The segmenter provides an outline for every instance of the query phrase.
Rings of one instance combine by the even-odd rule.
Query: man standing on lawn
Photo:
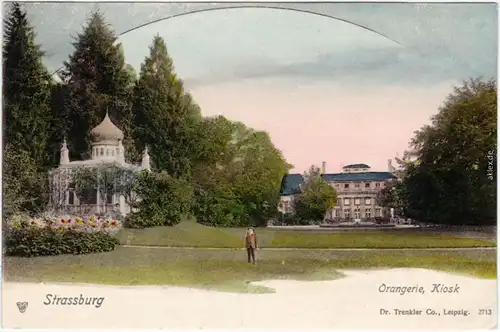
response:
[[[257,247],[257,242],[256,235],[253,229],[250,227],[247,231],[245,239],[246,249],[247,247],[247,253],[248,263],[253,262],[251,263],[255,264],[255,251]]]

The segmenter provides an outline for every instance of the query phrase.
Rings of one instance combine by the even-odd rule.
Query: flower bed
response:
[[[17,221],[13,220],[7,226],[5,230],[5,254],[12,256],[40,256],[70,254],[83,254],[97,252],[112,251],[119,242],[113,235],[123,226],[119,221],[112,219],[93,216],[87,217],[75,217],[71,216],[55,217],[46,216],[41,218],[37,218],[29,220],[23,219]]]
[[[108,234],[115,234],[122,226],[121,222],[117,220],[94,216],[86,217],[63,216],[65,217],[47,217],[32,219],[29,224],[30,227],[39,228],[50,228],[55,230],[64,231],[72,230],[78,232],[104,232]]]

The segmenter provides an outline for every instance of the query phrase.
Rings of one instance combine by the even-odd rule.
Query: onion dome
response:
[[[123,140],[124,136],[122,131],[115,125],[113,123],[110,119],[107,111],[104,120],[91,131],[91,135],[94,142],[109,141],[116,141]]]

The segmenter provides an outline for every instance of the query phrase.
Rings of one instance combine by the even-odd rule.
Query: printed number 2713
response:
[[[479,309],[478,314],[481,315],[492,315],[492,309]]]

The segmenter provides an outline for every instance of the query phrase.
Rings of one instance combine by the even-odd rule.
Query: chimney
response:
[[[390,158],[388,161],[388,172],[392,172],[391,173],[395,170],[394,169],[392,165],[392,161]]]
[[[324,160],[322,163],[322,170],[321,168],[322,174],[324,174],[326,173],[326,163]]]

